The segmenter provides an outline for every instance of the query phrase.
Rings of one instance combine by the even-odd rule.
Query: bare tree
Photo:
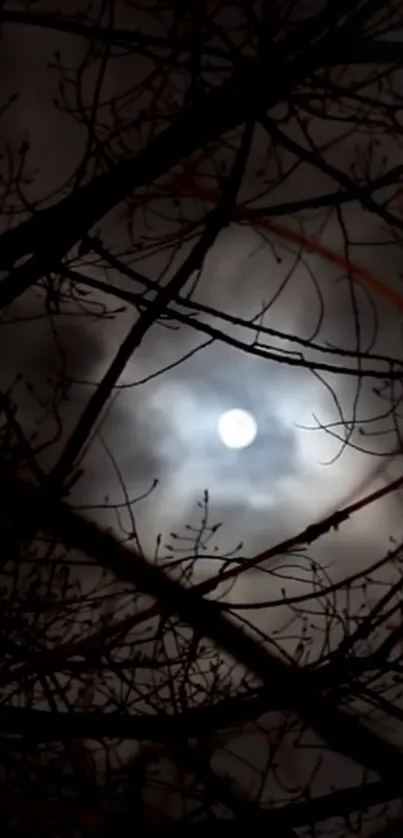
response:
[[[0,440],[1,550],[1,813],[8,834],[64,835],[148,833],[245,829],[256,835],[368,834],[399,814],[403,754],[400,748],[402,653],[402,535],[336,582],[327,568],[329,532],[339,534],[365,510],[375,517],[384,497],[397,497],[403,483],[400,475],[380,488],[368,484],[400,458],[402,360],[399,329],[403,300],[397,279],[387,282],[356,256],[364,219],[367,249],[379,235],[379,250],[397,265],[401,249],[401,3],[330,1],[304,8],[292,2],[169,2],[111,0],[49,10],[42,1],[1,5],[0,22],[6,68],[8,38],[34,39],[45,55],[50,37],[62,39],[43,76],[57,82],[51,111],[57,147],[68,124],[76,137],[61,174],[49,174],[45,151],[20,129],[12,84],[3,101],[0,253],[3,357]],[[250,557],[243,544],[227,549],[207,491],[198,505],[199,519],[156,539],[153,557],[138,533],[144,504],[152,509],[158,485],[146,459],[146,489],[132,494],[103,428],[126,372],[160,331],[167,356],[177,334],[191,336],[178,352],[135,383],[138,387],[170,372],[210,344],[280,369],[300,371],[333,401],[333,419],[316,426],[343,451],[357,451],[375,461],[355,493],[342,504],[278,541],[268,531],[265,549]],[[208,282],[213,257],[249,231],[280,272],[263,302],[250,292],[238,311],[223,302],[217,280]],[[85,479],[92,467],[95,443],[101,445],[122,495],[122,502],[94,502]],[[291,328],[278,302],[304,277],[316,301],[307,328]],[[341,275],[346,293],[330,296],[316,274],[315,259]],[[324,323],[336,301],[351,328],[329,338]],[[237,582],[256,572],[260,596],[247,600]],[[23,371],[9,333],[24,334]],[[201,565],[212,568],[200,581]],[[140,471],[140,452],[132,469]]]

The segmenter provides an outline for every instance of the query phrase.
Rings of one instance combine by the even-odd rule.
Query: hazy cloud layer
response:
[[[379,460],[347,448],[333,464],[328,464],[340,450],[340,442],[322,431],[301,428],[340,420],[339,408],[328,386],[334,389],[347,422],[355,412],[364,421],[385,411],[384,401],[373,392],[373,382],[365,382],[357,397],[356,379],[326,375],[321,379],[302,369],[258,359],[216,343],[171,370],[143,384],[127,386],[159,371],[205,340],[182,326],[175,331],[155,325],[127,368],[101,431],[86,459],[86,474],[76,488],[77,500],[121,498],[119,479],[111,460],[112,454],[131,495],[145,491],[156,477],[160,483],[151,500],[138,507],[139,528],[149,550],[158,532],[180,529],[195,514],[195,505],[207,487],[210,491],[213,518],[224,521],[223,545],[244,541],[252,552],[327,512],[352,494],[379,464]],[[307,338],[320,326],[317,340],[356,350],[356,336],[350,284],[341,271],[319,256],[298,253],[298,247],[274,235],[233,226],[223,233],[206,261],[194,299],[247,319],[256,315],[272,299],[264,324]],[[136,314],[129,310],[102,324],[75,316],[54,316],[51,326],[45,319],[1,328],[2,379],[9,382],[17,373],[24,375],[18,391],[27,428],[37,420],[41,410],[24,388],[28,380],[46,397],[60,371],[82,383],[71,386],[69,400],[61,408],[66,437]],[[37,171],[28,194],[48,194],[71,174],[84,148],[85,132],[51,105],[57,86],[57,74],[45,66],[57,47],[70,62],[78,62],[84,46],[71,37],[11,26],[4,61],[10,88],[21,94],[2,126],[4,142],[12,138],[17,145],[28,128],[32,139],[32,169]],[[342,213],[352,237],[361,243],[351,247],[350,256],[398,288],[401,267],[401,248],[374,247],[373,242],[386,239],[380,224],[354,204]],[[401,351],[400,314],[378,296],[369,301],[365,285],[356,290],[363,350],[377,331],[373,351],[399,355]],[[382,521],[365,514],[342,533],[339,543],[342,554],[349,539],[354,539],[353,553],[377,551],[397,522],[392,501],[379,510]],[[259,431],[255,444],[237,453],[224,449],[215,430],[220,413],[231,407],[247,408],[255,416]],[[270,201],[293,200],[331,188],[330,178],[303,164],[276,190]],[[242,190],[249,195],[258,181],[266,142],[257,130],[251,167]],[[354,142],[347,139],[328,152],[328,159],[348,169],[355,158]],[[103,227],[105,240],[113,246],[126,239],[120,208]],[[38,311],[41,305],[34,295],[26,295],[7,316],[24,318]],[[323,239],[331,247],[344,250],[340,226],[332,219],[323,230]],[[390,451],[391,437],[375,436],[364,441],[370,451]],[[126,82],[117,64],[106,81],[106,96]],[[138,264],[153,279],[166,257],[157,255]],[[314,214],[306,220],[305,230],[315,236],[321,230]],[[330,128],[318,121],[315,138],[322,141]],[[368,429],[390,428],[390,419],[374,422]],[[60,443],[43,457],[48,466],[60,448]],[[293,275],[282,290],[288,270]],[[155,222],[164,231],[164,221]]]

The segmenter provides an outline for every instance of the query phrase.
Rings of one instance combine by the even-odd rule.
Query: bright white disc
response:
[[[234,449],[240,449],[248,447],[255,439],[257,432],[257,425],[252,415],[245,410],[237,409],[232,409],[222,414],[218,422],[218,432],[221,439],[226,447]]]

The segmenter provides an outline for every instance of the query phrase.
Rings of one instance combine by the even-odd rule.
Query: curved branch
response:
[[[172,319],[243,352],[288,366],[302,368],[352,377],[395,380],[400,381],[402,377],[402,370],[393,371],[392,367],[396,364],[400,367],[402,363],[400,360],[381,356],[362,354],[363,359],[389,363],[389,368],[380,370],[360,368],[320,361],[309,361],[301,355],[281,354],[281,350],[273,351],[255,342],[246,343],[216,328],[210,324],[185,315],[168,305],[164,310]],[[126,291],[118,287],[74,272],[61,266],[59,270],[61,275],[78,284],[86,285],[107,294],[114,296],[135,306],[140,305],[146,309],[151,309],[155,301],[149,301],[140,293]],[[192,302],[178,295],[176,301],[182,306],[201,313],[208,313],[225,322],[251,330],[255,337],[257,332],[300,343],[297,336],[289,336],[267,327],[256,327],[246,321],[217,311],[205,305]],[[308,349],[333,355],[338,354],[337,350],[328,349],[301,339],[301,343]],[[340,350],[340,356],[350,355],[359,359],[360,354]],[[154,290],[159,288],[158,284],[150,283]],[[144,277],[144,284],[149,284]]]

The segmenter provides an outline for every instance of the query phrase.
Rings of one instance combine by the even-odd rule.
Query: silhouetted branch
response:
[[[162,572],[159,568],[144,561],[122,545],[118,545],[113,536],[100,530],[74,513],[63,503],[53,504],[51,498],[30,487],[10,482],[2,475],[2,491],[6,490],[13,503],[30,509],[31,513],[40,524],[53,533],[59,535],[70,545],[86,553],[102,566],[112,570],[119,579],[133,582],[139,589],[156,596],[167,609],[177,611],[187,622],[215,641],[248,669],[254,672],[286,706],[297,713],[334,749],[349,756],[354,760],[377,772],[383,778],[394,778],[403,768],[403,755],[393,746],[362,726],[358,720],[342,712],[329,700],[323,699],[311,685],[309,675],[286,665],[249,637],[217,611],[213,604],[201,599],[199,595],[186,589]]]

